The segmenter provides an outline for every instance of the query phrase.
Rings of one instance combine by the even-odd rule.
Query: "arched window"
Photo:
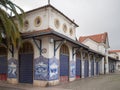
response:
[[[19,53],[33,53],[33,47],[31,43],[30,42],[27,42],[23,43],[19,51]]]
[[[81,60],[81,54],[79,50],[76,54],[76,58],[80,58]]]
[[[0,47],[0,55],[7,55],[7,49],[5,47],[1,46]]]
[[[69,51],[68,47],[64,44],[63,44],[60,49],[60,53],[63,54],[69,55]]]

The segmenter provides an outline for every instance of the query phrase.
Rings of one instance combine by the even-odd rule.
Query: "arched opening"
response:
[[[7,66],[8,68],[7,61],[7,49],[5,47],[1,46],[0,47],[0,80],[5,81],[7,80],[7,69],[8,71]]]
[[[77,79],[81,78],[81,54],[79,50],[76,54],[76,77]]]
[[[60,49],[60,81],[63,82],[68,82],[69,80],[69,51],[68,47],[64,44],[63,44]]]
[[[19,82],[22,83],[33,83],[33,47],[31,43],[29,42],[24,42],[20,49],[19,50]]]

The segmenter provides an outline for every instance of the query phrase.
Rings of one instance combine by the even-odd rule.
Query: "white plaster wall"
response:
[[[105,54],[105,49],[104,45],[99,44],[98,47],[98,51],[102,53],[103,54]]]
[[[109,56],[110,56],[117,59],[118,56],[119,58],[119,55],[115,53],[110,53]]]
[[[89,39],[86,40],[82,43],[88,46],[92,49],[96,51],[98,51],[98,44],[93,41]]]
[[[120,52],[116,52],[118,55],[120,61]]]
[[[20,31],[24,33],[24,32],[28,32],[35,31],[47,29],[49,27],[48,24],[48,9],[42,9],[40,10],[35,11],[28,13],[26,13],[26,17],[25,17],[24,21],[27,20],[28,20],[29,24],[28,29],[25,30],[24,27],[23,30]],[[41,21],[42,21],[40,26],[36,27],[34,24],[34,21],[37,16],[40,16],[41,17]]]
[[[92,40],[88,38],[88,40],[87,38],[84,42],[83,40],[83,44],[87,45],[88,46],[92,49],[103,54],[107,53],[106,52],[106,50],[103,44],[104,43],[97,43]]]
[[[114,57],[115,57],[115,54],[114,53],[110,53],[109,56]]]
[[[27,13],[26,12],[26,16],[24,20],[24,21],[27,20],[28,20],[29,24],[28,28],[25,30],[24,28],[21,30],[19,31],[23,33],[28,32],[37,31],[46,29],[51,28],[57,32],[69,37],[70,38],[75,40],[76,39],[76,35],[75,32],[76,34],[75,28],[76,30],[76,26],[67,19],[62,15],[53,9],[49,7],[45,8],[34,11]],[[34,24],[34,21],[37,16],[40,16],[41,17],[41,21],[42,21],[40,26],[36,27]],[[55,27],[54,20],[57,19],[58,19],[60,23],[60,27],[58,28]],[[66,34],[63,30],[63,26],[64,22],[67,26],[67,31]],[[70,28],[72,28],[73,32],[72,36],[71,34],[70,36]]]
[[[48,51],[46,53],[42,53],[43,56],[47,58],[49,58],[49,46],[48,41],[48,37],[44,37],[43,39],[42,37],[42,47],[41,45],[42,50],[44,48]]]
[[[75,36],[76,38],[75,33],[75,29],[76,29],[74,24],[73,24],[68,20],[60,14],[54,10],[52,9],[50,9],[50,18],[49,22],[50,20],[49,27],[50,27],[56,31],[71,38],[75,40]],[[54,22],[55,19],[58,19],[60,23],[60,27],[58,28],[55,27]],[[67,26],[67,31],[66,34],[63,30],[63,26],[64,22]],[[73,35],[70,35],[70,31],[69,33],[70,29],[71,27],[73,31]]]

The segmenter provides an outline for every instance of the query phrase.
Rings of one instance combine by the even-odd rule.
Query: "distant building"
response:
[[[80,42],[88,46],[90,47],[88,48],[90,48],[101,53],[105,55],[105,56],[101,62],[100,61],[100,65],[103,65],[101,67],[103,68],[100,68],[100,72],[101,74],[104,73],[105,70],[105,73],[108,73],[113,71],[111,70],[115,71],[115,66],[116,58],[112,57],[109,57],[108,53],[108,49],[110,48],[108,39],[108,35],[106,31],[105,33],[98,34],[86,36],[81,36],[79,39]]]
[[[107,32],[99,34],[98,34],[86,36],[80,36],[79,41],[84,44],[90,47],[90,48],[103,54],[106,54],[109,48],[109,45],[108,36]]]
[[[120,71],[120,50],[109,50],[109,56],[117,59],[115,69],[116,67],[116,70]]]

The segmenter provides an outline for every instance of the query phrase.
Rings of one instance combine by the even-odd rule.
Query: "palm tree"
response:
[[[16,20],[20,26],[21,28],[23,25],[23,21],[24,11],[18,6],[9,0],[0,0],[0,44],[2,43],[6,44],[7,48],[8,47],[12,44],[13,45],[16,47],[19,45],[20,39],[21,41],[20,34],[18,28],[18,24],[17,26],[14,20]],[[23,14],[21,14],[18,13],[18,10],[21,11],[19,12]],[[14,18],[13,16],[14,14]]]

